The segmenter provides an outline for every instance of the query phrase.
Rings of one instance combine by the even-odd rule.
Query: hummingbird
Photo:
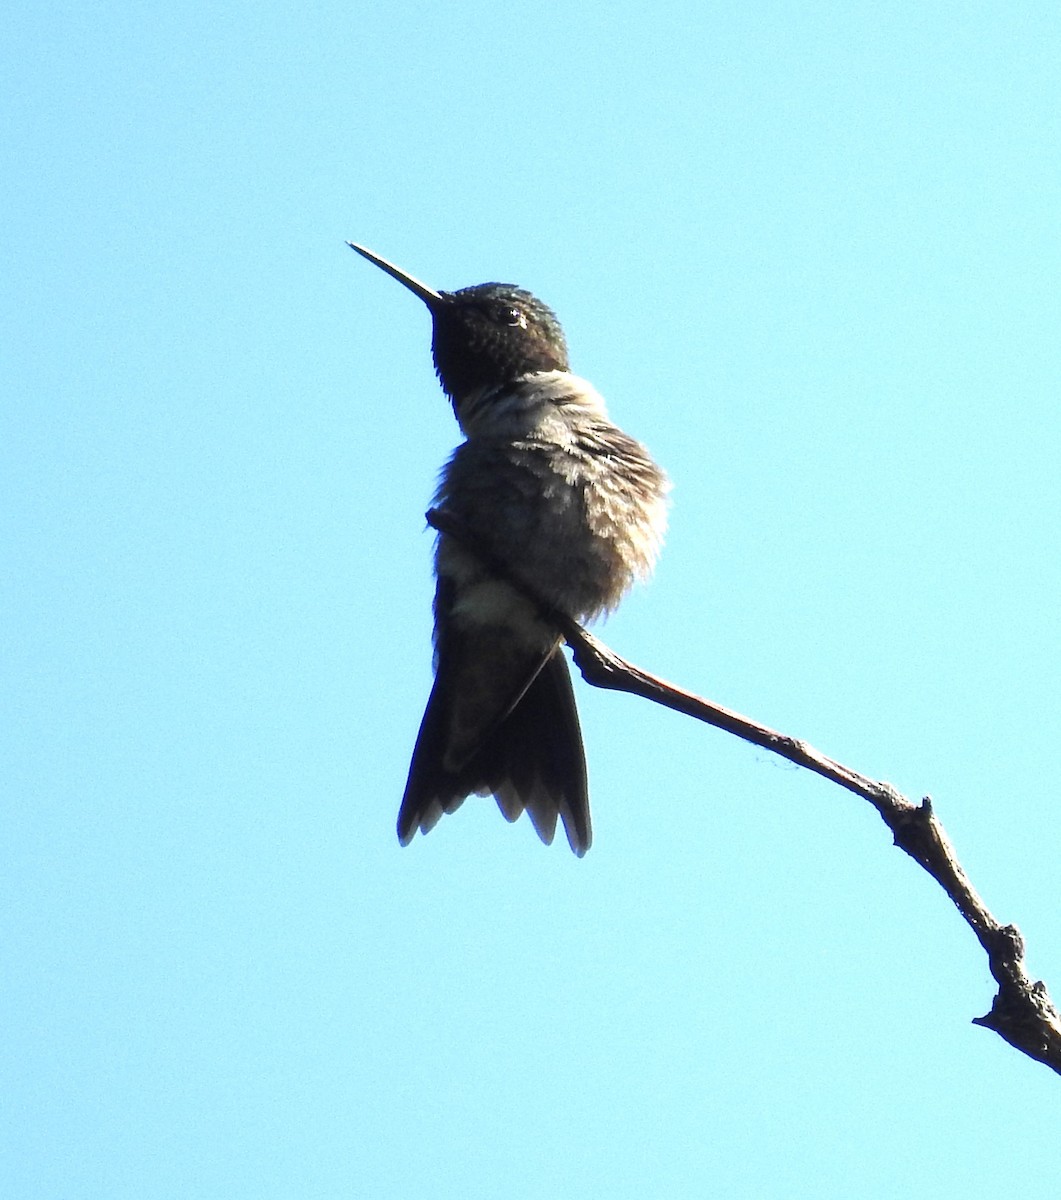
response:
[[[362,245],[346,244],[418,296],[431,314],[434,369],[465,437],[443,469],[434,503],[462,522],[470,541],[440,534],[435,550],[434,682],[416,741],[397,824],[399,842],[407,846],[418,829],[425,834],[470,795],[492,795],[510,823],[526,811],[541,840],[550,845],[560,818],[574,854],[584,856],[592,840],[585,757],[576,705],[560,632],[547,618],[550,607],[584,624],[612,611],[636,580],[651,575],[665,530],[668,480],[644,446],[610,422],[604,400],[591,384],[571,372],[564,333],[554,312],[528,290],[495,281],[446,292],[435,290]],[[475,553],[476,545],[518,585],[498,577]]]

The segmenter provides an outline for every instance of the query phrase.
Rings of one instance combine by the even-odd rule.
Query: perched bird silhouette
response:
[[[583,623],[612,611],[636,579],[651,574],[665,528],[667,479],[644,447],[609,421],[603,398],[589,383],[570,372],[565,336],[554,313],[530,293],[510,284],[486,283],[452,292],[436,291],[359,244],[350,247],[404,285],[426,304],[433,321],[432,350],[436,372],[465,437],[443,470],[435,502],[465,526],[470,543],[440,534],[435,555],[435,680],[419,731],[397,823],[399,841],[407,845],[418,828],[425,833],[472,794],[493,795],[509,822],[526,810],[541,840],[551,844],[559,816],[574,854],[584,855],[592,839],[585,759],[578,717],[560,632],[537,604],[476,556],[474,545],[546,604]]]

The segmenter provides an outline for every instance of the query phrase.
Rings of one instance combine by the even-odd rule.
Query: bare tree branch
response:
[[[495,574],[520,590],[562,633],[585,680],[593,686],[634,694],[733,734],[820,775],[871,802],[891,831],[896,845],[913,858],[944,889],[985,950],[998,990],[988,1014],[974,1019],[974,1023],[995,1031],[1013,1047],[1061,1074],[1061,1017],[1042,982],[1032,980],[1026,969],[1023,938],[1015,925],[1002,925],[987,908],[971,884],[927,796],[919,805],[911,802],[889,783],[873,780],[832,759],[800,739],[788,736],[664,681],[621,658],[572,619],[552,607],[475,540],[459,520],[443,509],[429,510],[426,521],[438,531],[461,541]]]

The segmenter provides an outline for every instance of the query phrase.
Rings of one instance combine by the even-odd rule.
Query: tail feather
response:
[[[590,848],[592,838],[585,759],[571,679],[563,653],[558,647],[547,659],[514,707],[485,737],[483,743],[457,771],[444,767],[448,738],[450,693],[442,662],[421,726],[398,819],[398,837],[405,846],[419,829],[426,834],[444,814],[454,812],[469,794],[494,795],[504,817],[513,822],[526,810],[539,837],[547,844],[552,843],[558,818],[562,820],[572,850],[580,857]]]

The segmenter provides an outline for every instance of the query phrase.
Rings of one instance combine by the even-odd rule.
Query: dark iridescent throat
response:
[[[569,369],[565,337],[554,314],[530,293],[511,285],[491,283],[442,294],[444,304],[432,306],[433,324],[432,354],[442,387],[454,402],[478,389],[499,386],[533,372]]]

